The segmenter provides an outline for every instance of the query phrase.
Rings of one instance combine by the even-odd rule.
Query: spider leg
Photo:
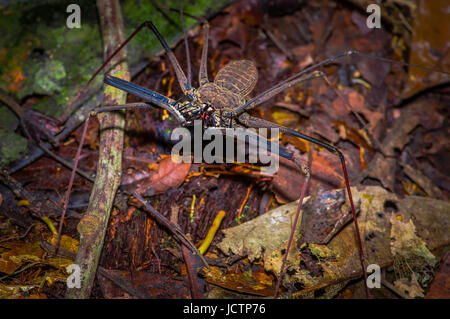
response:
[[[186,53],[187,65],[187,90],[191,90],[191,63],[189,49],[188,38],[186,30],[184,16],[182,8],[181,0],[178,1],[179,5],[179,11],[182,24],[182,26],[184,37],[184,41]]]
[[[282,132],[308,141],[323,147],[332,153],[338,156],[341,162],[341,164],[345,181],[346,190],[348,195],[354,222],[359,248],[360,259],[363,270],[365,281],[367,281],[366,264],[364,252],[355,209],[346,166],[344,155],[338,149],[331,145],[316,139],[280,125],[261,119],[253,117],[244,112],[238,119],[239,122],[248,127],[263,128],[277,128]],[[284,269],[284,264],[283,262],[279,280],[280,282]],[[286,255],[290,251],[291,240],[286,250]],[[366,287],[367,296],[370,296],[367,286]],[[299,202],[299,206],[300,208],[303,202]]]
[[[270,89],[264,92],[253,98],[247,102],[243,105],[235,109],[229,114],[225,114],[225,116],[235,116],[239,114],[243,111],[250,109],[268,100],[286,89],[291,87],[301,82],[307,81],[315,78],[324,77],[324,73],[320,71],[313,71],[315,72],[298,77],[296,77],[288,81],[284,81]]]
[[[130,103],[118,105],[111,105],[103,106],[92,111],[90,112],[91,116],[97,115],[97,114],[105,112],[109,112],[121,110],[126,109],[130,109],[143,108],[152,109],[155,107],[151,105],[145,103],[141,103],[137,102],[139,103]]]
[[[307,77],[303,78],[305,74],[327,65],[331,64],[344,57],[355,55],[364,57],[380,61],[384,63],[396,64],[418,68],[429,71],[436,72],[447,75],[450,75],[450,73],[432,68],[422,66],[414,64],[398,61],[388,59],[371,55],[354,50],[350,50],[327,59],[315,65],[309,67],[297,73],[271,88],[251,99],[240,107],[224,115],[229,116],[234,116],[259,104],[266,101],[275,95],[288,88],[298,83],[308,79]],[[321,71],[320,77],[324,75]],[[316,77],[320,76],[316,72]]]
[[[180,12],[181,17],[183,25],[184,30],[184,19],[183,15],[189,17],[198,21],[202,25],[203,29],[203,44],[201,60],[200,64],[199,79],[199,85],[201,86],[209,82],[207,74],[207,54],[208,50],[209,28],[209,24],[207,19],[190,14],[181,10],[181,4],[179,9],[172,8],[159,4],[155,4],[157,7],[176,12]],[[188,48],[186,49],[188,61],[188,74],[190,73],[190,61],[189,57]],[[187,38],[185,29],[184,32],[185,42]],[[187,46],[186,41],[184,46],[188,47]],[[188,81],[191,77],[188,75]]]
[[[199,75],[199,85],[201,86],[209,82],[207,72],[207,56],[208,50],[209,28],[209,24],[206,20],[202,20],[203,26],[203,31],[204,35],[202,52],[201,59]]]
[[[239,141],[244,143],[248,141],[249,144],[253,144],[255,146],[259,145],[264,144],[266,145],[266,149],[272,153],[276,154],[290,160],[294,161],[294,157],[291,151],[283,147],[277,143],[273,142],[262,136],[256,133],[252,133],[251,131],[246,131],[246,133],[242,135],[238,134],[232,135]],[[226,132],[229,128],[213,128],[218,129],[222,131],[225,136],[228,136]],[[299,160],[296,164],[298,165],[300,169],[304,170],[304,165],[302,164],[299,165]],[[239,126],[234,126],[234,128],[239,128]],[[251,125],[247,127],[252,127]],[[248,138],[248,140],[245,139]],[[260,127],[263,128],[265,127]]]
[[[106,75],[105,78],[104,83],[120,89],[150,102],[166,110],[170,113],[183,125],[186,121],[183,116],[175,106],[176,104],[174,100],[167,97],[158,93],[137,85],[132,83],[110,75]],[[96,111],[97,113],[106,111],[110,110],[114,110],[126,108],[132,108],[134,104],[127,104],[123,105],[110,107],[107,109],[102,108]],[[135,107],[143,108],[147,107],[151,108],[151,106],[144,103],[137,103]]]
[[[174,54],[154,24],[150,21],[145,21],[123,42],[114,50],[112,54],[107,57],[102,65],[95,71],[91,77],[81,89],[77,93],[73,99],[60,120],[64,123],[72,111],[74,107],[75,103],[84,92],[97,75],[103,70],[123,47],[137,34],[145,27],[149,28],[154,34],[163,47],[174,69],[177,79],[184,94],[188,94],[188,82],[186,77],[179,63]]]

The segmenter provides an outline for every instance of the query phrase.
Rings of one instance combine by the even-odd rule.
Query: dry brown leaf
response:
[[[414,20],[414,25],[413,34],[410,51],[411,53],[409,63],[431,67],[439,70],[446,71],[450,70],[450,60],[448,57],[448,52],[450,33],[450,20],[446,11],[442,9],[448,7],[448,0],[436,0],[432,1],[420,0],[418,3],[417,16]],[[449,76],[438,72],[431,72],[423,69],[410,67],[409,70],[409,83],[405,88],[403,94],[403,99],[407,99],[421,91],[433,86],[447,82],[450,80]]]
[[[400,280],[396,280],[394,283],[394,287],[404,293],[409,295],[411,298],[420,297],[424,297],[424,292],[422,288],[420,286],[415,279],[414,275],[413,273],[411,283],[405,283],[404,281]]]
[[[32,262],[40,262],[45,252],[38,246],[20,241],[14,241],[12,242],[8,242],[0,243],[0,272],[8,274],[12,274],[20,267],[25,263]]]
[[[137,170],[130,175],[125,175],[122,181],[122,186],[125,191],[132,194],[134,191],[144,196],[150,196],[162,193],[172,187],[176,187],[180,186],[189,172],[192,163],[177,163],[172,161],[172,157],[169,156],[164,158],[159,162],[158,171],[141,170]]]
[[[391,251],[394,256],[399,255],[405,257],[405,258],[412,257],[412,255],[418,256],[423,258],[433,266],[436,262],[436,258],[430,251],[427,246],[424,240],[417,236],[416,231],[415,225],[411,219],[407,222],[402,222],[397,216],[400,214],[392,214],[390,220],[392,225],[391,230]]]
[[[391,239],[390,230],[392,226],[390,216],[395,213],[386,209],[389,203],[394,203],[398,210],[394,215],[401,214],[405,223],[409,224],[409,220],[414,220],[416,236],[423,241],[430,251],[450,244],[450,203],[425,197],[407,196],[400,198],[380,187],[368,186],[359,188],[352,187],[354,202],[361,202],[358,220],[366,256],[367,264],[376,264],[383,268],[393,263],[394,257],[391,251]],[[272,210],[263,215],[237,226],[223,230],[225,237],[217,247],[227,254],[231,253],[248,257],[251,262],[262,258],[266,271],[279,274],[297,205],[296,201]],[[337,284],[362,275],[357,242],[353,223],[349,223],[326,245],[308,245],[309,249],[318,260],[316,264],[320,269],[319,274],[313,274],[300,263],[300,254],[297,248],[297,235],[296,236],[288,259],[286,276],[283,281],[290,286],[298,284],[305,288],[301,292],[314,290]],[[301,225],[297,225],[297,234]],[[305,201],[309,200],[308,196]]]

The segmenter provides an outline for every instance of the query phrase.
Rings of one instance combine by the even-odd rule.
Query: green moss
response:
[[[66,76],[66,74],[63,63],[60,61],[56,61],[50,60],[45,66],[45,68],[40,69],[35,76],[35,92],[39,94],[52,94],[50,93],[61,91],[61,86],[58,82]]]
[[[8,163],[16,159],[21,157],[26,152],[27,148],[27,140],[11,131],[5,131],[0,128],[0,166],[6,165]]]
[[[81,29],[70,29],[66,27],[66,1],[52,0],[39,3],[29,0],[9,4],[0,9],[0,28],[2,32],[0,39],[0,88],[19,99],[35,94],[44,95],[43,99],[34,106],[35,110],[54,117],[61,116],[75,94],[89,79],[95,70],[102,64],[103,54],[98,15],[95,2],[90,0],[78,0],[81,10]],[[123,16],[126,29],[125,38],[143,22],[151,19],[169,44],[174,43],[182,34],[179,14],[175,12],[166,12],[173,22],[168,21],[161,13],[152,6],[150,0],[145,0],[138,2],[127,0],[121,2]],[[162,47],[150,30],[141,32],[127,47],[129,64],[132,70],[139,62],[147,61],[156,53],[161,51]],[[208,11],[214,11],[233,1],[227,0],[212,1],[202,0],[197,1],[183,0],[183,7],[185,11],[195,15],[204,15]],[[104,77],[100,74],[91,85],[92,88],[101,86]],[[164,5],[178,9],[178,0],[167,0]],[[186,25],[189,29],[198,22],[186,16]]]
[[[141,211],[139,210],[135,210],[133,214],[133,217],[137,217],[141,215]]]
[[[308,244],[308,246],[312,254],[318,258],[319,260],[325,258],[332,256],[333,254],[332,252],[327,246],[323,245],[312,244]]]
[[[372,203],[373,197],[374,196],[369,195],[371,194],[365,193],[363,195],[364,200],[365,199],[370,203]]]

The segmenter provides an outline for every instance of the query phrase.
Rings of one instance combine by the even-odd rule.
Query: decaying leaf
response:
[[[303,207],[300,235],[306,243],[311,243],[324,244],[328,243],[331,239],[346,223],[352,219],[351,211],[349,209],[341,207],[344,203],[345,199],[345,190],[336,190],[328,192],[319,190],[317,187],[310,199]]]
[[[279,201],[283,203],[298,199],[302,185],[305,181],[305,176],[292,161],[280,157],[280,166],[272,181],[273,186]],[[341,168],[338,157],[328,152],[325,151],[321,152],[313,152],[313,157],[311,169],[312,173],[311,187],[315,187],[319,182],[329,185],[328,187],[340,187],[344,182],[341,173]],[[307,154],[299,155],[299,158],[307,161]]]
[[[35,288],[34,286],[24,285],[5,285],[0,283],[0,299],[14,299],[23,298],[22,292],[26,292],[31,290],[31,289]]]
[[[420,171],[405,163],[401,163],[404,172],[410,179],[414,181],[423,189],[424,189],[428,196],[439,199],[445,198],[445,196],[441,190],[426,176]]]
[[[441,9],[448,5],[447,0],[437,0],[433,1],[419,0],[416,12],[417,16],[414,20],[413,38],[411,45],[411,50],[410,63],[421,65],[429,65],[436,69],[449,70],[450,65],[450,61],[448,57],[448,40],[450,37],[450,23],[447,12]],[[403,98],[408,98],[421,91],[433,86],[447,82],[449,80],[448,76],[437,72],[431,72],[418,68],[409,68],[409,82],[403,93]]]
[[[184,298],[189,295],[189,291],[185,284],[181,281],[175,280],[166,275],[152,273],[141,271],[136,271],[131,273],[128,271],[114,270],[110,270],[99,267],[99,284],[105,298],[125,298],[125,299],[133,297],[148,298]]]
[[[395,214],[391,214],[390,220],[391,224],[391,251],[394,256],[397,255],[407,258],[411,258],[411,256],[416,256],[424,258],[428,263],[434,266],[436,262],[436,258],[429,250],[426,245],[425,241],[416,235],[416,231],[414,223],[411,219],[407,222],[402,222]]]
[[[401,215],[403,222],[407,223],[411,220],[414,224],[416,236],[422,240],[430,251],[450,244],[450,203],[429,198],[410,196],[400,198],[380,187],[372,186],[368,186],[359,188],[352,187],[354,202],[361,202],[358,220],[366,256],[367,264],[376,264],[382,267],[392,264],[394,256],[391,251],[391,215]],[[265,214],[238,226],[223,230],[225,237],[218,246],[224,253],[244,256],[248,256],[250,261],[261,259],[267,271],[279,274],[286,245],[298,202],[293,202],[272,210]],[[353,223],[349,223],[326,245],[308,245],[312,253],[318,260],[315,264],[319,266],[319,271],[313,273],[311,269],[306,269],[300,258],[300,252],[295,238],[288,260],[288,269],[283,284],[290,286],[302,286],[304,291],[311,291],[348,280],[362,275],[357,242]],[[300,228],[300,224],[297,228],[296,239]],[[308,196],[305,201],[309,200]]]
[[[122,180],[122,186],[125,191],[131,194],[135,191],[139,194],[145,196],[150,196],[162,193],[172,187],[178,187],[183,182],[189,171],[192,163],[175,163],[169,155],[169,157],[165,157],[161,160],[157,171],[149,170],[136,170],[133,174],[124,176]]]
[[[403,149],[410,139],[409,133],[419,124],[422,112],[427,112],[428,102],[424,99],[419,99],[412,103],[411,103],[396,121],[391,131],[382,142],[382,148],[386,155],[394,155],[396,151]],[[394,190],[395,172],[397,160],[391,157],[384,157],[381,153],[377,153],[373,159],[370,162],[366,170],[363,171],[358,179],[359,183],[367,177],[378,179],[387,189]]]
[[[424,297],[424,293],[423,290],[418,283],[414,276],[412,274],[412,278],[410,283],[407,283],[402,280],[396,280],[394,283],[394,287],[403,292],[409,295],[409,297],[413,298],[418,297]]]
[[[0,243],[0,272],[8,274],[12,274],[20,267],[25,263],[32,262],[37,262],[41,260],[45,252],[37,245],[27,243],[20,241],[14,241],[8,242]]]
[[[222,273],[218,267],[212,266],[208,269],[204,268],[205,277],[207,282],[227,289],[243,293],[261,296],[274,296],[274,288],[272,282],[272,278],[261,272],[248,272],[230,273],[226,274]]]
[[[369,122],[369,132],[373,134],[374,131],[378,125],[379,125],[383,118],[383,114],[378,111],[372,111],[367,107],[365,105],[365,100],[363,96],[354,90],[346,88],[342,92],[352,107],[355,112],[362,113]],[[345,103],[341,98],[336,98],[333,104],[336,109],[341,109],[344,107]]]
[[[450,252],[447,252],[442,261],[439,271],[435,277],[431,286],[425,297],[427,299],[450,299]]]
[[[76,255],[79,245],[79,241],[69,236],[65,235],[61,235],[59,248],[72,253]],[[57,239],[57,235],[53,235],[51,239],[51,244],[56,247]]]

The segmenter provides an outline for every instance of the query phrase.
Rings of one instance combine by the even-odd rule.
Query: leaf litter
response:
[[[448,205],[439,199],[448,199],[450,189],[446,183],[448,168],[448,138],[445,87],[436,90],[444,95],[424,95],[402,104],[403,99],[447,81],[437,75],[428,76],[413,68],[404,69],[358,58],[355,68],[345,63],[326,67],[332,81],[349,100],[355,111],[367,121],[367,134],[332,89],[318,80],[293,88],[255,109],[253,114],[314,136],[319,136],[338,146],[346,156],[352,184],[382,185],[392,193],[377,187],[353,188],[368,258],[383,267],[394,265],[394,286],[413,297],[423,295],[428,272],[440,259],[436,251],[448,244]],[[138,110],[127,114],[128,130],[122,186],[125,190],[150,196],[155,208],[179,223],[182,230],[198,243],[206,236],[219,210],[227,212],[209,251],[211,258],[221,265],[204,274],[207,281],[231,291],[270,297],[279,270],[296,203],[291,201],[297,199],[304,176],[282,159],[279,171],[273,178],[261,178],[245,165],[217,165],[208,174],[202,165],[175,165],[168,159],[168,137],[176,124],[159,112]],[[254,92],[260,93],[290,75],[327,57],[351,49],[375,52],[381,55],[404,60],[407,50],[399,49],[409,36],[394,26],[392,36],[381,30],[368,30],[364,25],[365,17],[355,10],[337,6],[333,1],[325,1],[323,5],[310,4],[298,11],[272,16],[250,1],[242,1],[224,9],[223,13],[211,20],[210,52],[208,64],[212,76],[230,60],[251,57],[258,65],[260,77]],[[286,295],[296,297],[318,295],[334,297],[349,280],[361,275],[353,224],[340,228],[348,220],[328,218],[318,229],[326,231],[321,235],[312,224],[321,225],[313,216],[323,215],[314,203],[306,203],[312,215],[303,217],[289,260],[289,270],[283,281]],[[101,264],[117,282],[130,280],[135,289],[137,283],[127,275],[136,273],[158,286],[159,280],[168,282],[165,287],[179,287],[170,278],[186,275],[173,239],[138,209],[130,209],[131,200],[121,195],[117,197]],[[426,19],[430,4],[420,0],[412,34],[410,62],[445,69],[448,59],[442,49],[442,36],[435,32],[432,40],[427,38],[427,30],[449,23],[447,18]],[[318,200],[328,198],[331,217],[345,215],[349,208],[334,197],[343,185],[338,158],[314,147],[311,190],[320,185]],[[66,187],[70,171],[46,157],[13,175],[30,191],[59,193]],[[165,57],[159,57],[132,81],[168,95],[179,96],[179,88],[172,86],[174,76]],[[17,250],[2,248],[8,269],[19,271],[27,264],[43,260],[20,252],[25,246]],[[85,169],[94,173],[96,159],[96,128],[92,127],[81,165]],[[128,298],[123,289],[111,288],[111,280],[103,278],[94,292],[95,296]],[[282,144],[294,151],[306,153],[311,146],[283,135]],[[194,61],[199,60],[202,37],[198,27],[191,32]],[[76,148],[73,138],[60,147],[59,156],[72,158]],[[91,183],[78,176],[75,181],[78,191],[90,189]],[[76,219],[68,219],[67,234],[76,239]],[[174,50],[182,65],[186,65],[183,46],[177,46]],[[26,288],[9,286],[10,296],[19,297]],[[13,207],[15,221],[28,211],[26,207]],[[29,232],[28,238],[42,240],[37,227]],[[66,276],[60,267],[53,276],[56,282]],[[270,14],[284,8],[276,2],[271,4]],[[7,251],[17,253],[16,264],[7,257]],[[254,183],[245,204],[241,205],[246,190]],[[235,215],[241,208],[243,217],[239,226]],[[46,264],[62,265],[66,262],[53,259]],[[164,296],[156,291],[146,291],[147,296]],[[234,230],[241,241],[229,239]],[[410,194],[424,194],[437,199],[418,197]],[[274,43],[269,34],[277,36],[280,43]],[[383,155],[374,139],[381,140]],[[60,200],[55,194],[51,200],[58,204]],[[122,273],[112,273],[112,269],[123,269]],[[33,272],[24,269],[24,274],[31,276]],[[426,47],[437,48],[431,54]],[[311,242],[321,238],[322,244]],[[303,228],[303,240],[298,237]],[[79,139],[79,130],[73,135]]]

